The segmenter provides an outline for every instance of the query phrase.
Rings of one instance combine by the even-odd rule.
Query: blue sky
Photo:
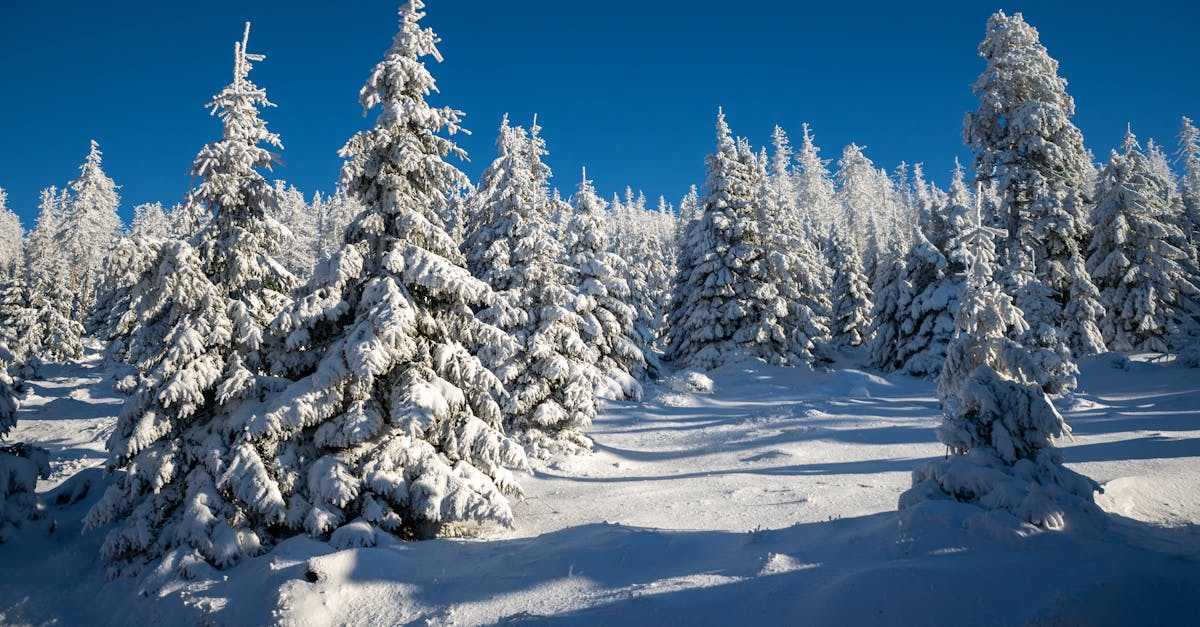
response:
[[[969,159],[960,137],[963,113],[976,105],[969,87],[984,67],[976,52],[988,15],[996,9],[1024,12],[1067,77],[1086,143],[1101,159],[1120,141],[1128,121],[1143,140],[1152,136],[1173,147],[1181,115],[1200,118],[1200,8],[1189,2],[860,2],[694,1],[429,0],[427,23],[440,34],[445,63],[431,65],[442,93],[433,102],[463,109],[472,135],[458,138],[473,160],[462,168],[474,178],[493,158],[496,129],[503,112],[524,125],[538,112],[558,188],[573,191],[582,164],[605,196],[629,186],[676,201],[691,183],[703,182],[703,158],[712,147],[715,110],[723,105],[734,132],[762,145],[778,123],[798,141],[803,121],[810,123],[826,158],[837,159],[844,144],[858,142],[878,165],[892,170],[900,161],[924,162],[931,179],[945,185],[955,157]],[[395,34],[397,1],[216,0],[194,3],[137,0],[41,2],[0,1],[0,185],[28,228],[35,218],[38,189],[74,179],[92,137],[101,143],[106,171],[122,186],[122,215],[128,219],[135,204],[158,200],[169,206],[182,198],[190,183],[186,172],[201,145],[220,136],[219,122],[203,106],[230,78],[233,46],[246,20],[252,21],[251,51],[268,55],[251,75],[278,106],[263,115],[284,142],[284,166],[275,173],[309,193],[334,188],[341,161],[335,153],[351,134],[368,124],[357,102],[358,89]]]

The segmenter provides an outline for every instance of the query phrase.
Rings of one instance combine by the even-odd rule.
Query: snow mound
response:
[[[712,394],[714,390],[714,382],[710,377],[701,372],[694,370],[687,370],[673,374],[666,382],[667,387],[678,392],[685,392],[703,394]]]
[[[1106,511],[1139,521],[1170,527],[1179,527],[1196,524],[1187,513],[1200,511],[1200,495],[1195,491],[1194,478],[1185,474],[1164,473],[1153,476],[1139,475],[1116,478],[1104,484],[1104,493],[1096,496],[1096,503]]]

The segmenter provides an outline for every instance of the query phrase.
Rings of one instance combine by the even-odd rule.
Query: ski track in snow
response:
[[[991,529],[972,507],[947,502],[903,523],[895,504],[916,466],[945,452],[933,433],[940,420],[932,381],[846,369],[824,374],[745,363],[709,373],[716,385],[711,395],[648,386],[646,403],[608,402],[590,432],[597,445],[592,455],[540,462],[521,480],[528,497],[515,505],[516,529],[486,529],[479,538],[406,543],[388,540],[373,548],[333,551],[327,544],[302,537],[284,541],[269,553],[225,571],[193,566],[184,579],[173,561],[137,577],[106,581],[97,554],[105,529],[81,532],[79,520],[99,495],[105,443],[121,404],[98,357],[76,365],[46,368],[43,380],[31,381],[13,437],[51,450],[54,476],[38,485],[49,501],[46,520],[36,521],[0,550],[0,566],[21,575],[0,588],[0,624],[437,624],[735,624],[753,620],[775,624],[961,624],[966,616],[975,624],[1200,624],[1200,472],[1200,373],[1139,356],[1126,362],[1104,356],[1086,360],[1077,398],[1060,402],[1075,438],[1062,442],[1069,465],[1106,486],[1096,501],[1113,515],[1101,526],[1023,535]]]

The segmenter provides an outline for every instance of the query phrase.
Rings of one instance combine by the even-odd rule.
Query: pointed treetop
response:
[[[103,153],[99,149],[99,145],[97,141],[91,138],[89,153],[81,167],[81,172],[85,172],[90,169],[97,169],[100,167]]]
[[[1127,131],[1122,142],[1121,147],[1122,152],[1127,154],[1132,151],[1140,149],[1140,145],[1136,137],[1131,128],[1131,124],[1127,124]]]
[[[428,55],[432,56],[439,62],[444,61],[436,46],[441,41],[431,29],[421,29],[418,22],[425,17],[423,0],[411,0],[400,8],[399,14],[400,20],[400,27],[394,39],[393,50],[414,58]]]
[[[265,60],[265,55],[259,54],[252,54],[247,52],[248,40],[251,23],[246,21],[244,29],[243,38],[240,43],[235,42],[235,49],[234,84],[237,89],[242,87],[252,67],[250,61],[256,62]]]

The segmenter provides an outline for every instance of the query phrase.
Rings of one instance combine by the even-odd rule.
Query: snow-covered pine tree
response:
[[[899,323],[897,327],[896,350],[890,367],[915,376],[937,375],[941,370],[947,347],[955,331],[954,313],[957,309],[961,287],[948,272],[949,265],[941,250],[926,237],[923,228],[913,228],[915,243],[906,255],[902,281],[906,288],[907,300],[897,312]],[[928,228],[930,218],[922,226]]]
[[[660,356],[663,350],[667,326],[665,305],[671,298],[671,285],[677,261],[673,253],[673,223],[668,216],[665,223],[672,225],[667,229],[663,229],[665,200],[660,199],[660,210],[656,212],[646,209],[644,196],[640,195],[635,199],[627,188],[626,202],[617,204],[609,230],[610,250],[626,261],[626,279],[631,291],[630,302],[635,311],[635,338],[647,361],[647,376],[656,378],[661,372]]]
[[[805,357],[795,354],[783,322],[788,313],[787,305],[779,293],[765,250],[757,203],[759,192],[753,153],[747,150],[739,151],[722,112],[718,113],[716,128],[717,149],[708,156],[703,215],[695,229],[689,229],[692,239],[682,244],[692,249],[692,268],[681,270],[672,317],[670,355],[680,367],[709,369],[744,358],[759,358],[771,363],[788,364],[807,363]]]
[[[71,201],[62,213],[55,239],[59,250],[65,260],[68,294],[73,297],[71,317],[81,322],[94,303],[96,284],[100,279],[104,259],[112,245],[120,234],[122,224],[117,212],[119,201],[115,183],[101,169],[101,156],[97,141],[91,140],[89,154],[80,169],[80,177],[71,183]]]
[[[850,144],[844,148],[842,158],[838,161],[837,192],[840,208],[833,226],[845,240],[852,240],[854,245],[862,253],[867,275],[873,281],[882,256],[886,250],[886,241],[888,234],[880,232],[879,218],[884,200],[878,181],[880,174],[858,145]]]
[[[795,175],[794,187],[797,199],[797,208],[806,219],[806,227],[815,241],[827,241],[832,235],[832,230],[841,225],[842,214],[833,177],[828,169],[828,161],[821,159],[819,147],[816,146],[809,126],[806,122],[803,126],[803,141],[795,159],[797,168]],[[827,279],[826,284],[832,284],[832,274]]]
[[[869,332],[872,325],[871,317],[874,306],[872,299],[873,295],[864,272],[864,264],[852,239],[843,239],[841,235],[835,232],[827,248],[828,262],[834,274],[831,296],[833,311],[831,322],[831,342],[838,347],[856,347],[862,345],[869,337]]]
[[[646,363],[634,337],[635,310],[629,304],[630,292],[625,279],[625,261],[608,250],[603,220],[605,203],[597,195],[591,181],[586,179],[586,169],[575,196],[575,215],[565,228],[567,264],[578,270],[579,286],[573,309],[583,319],[579,335],[595,350],[597,374],[596,395],[613,399],[641,400],[642,388],[634,375],[644,374]]]
[[[275,195],[280,201],[273,217],[287,229],[277,255],[278,261],[295,276],[303,279],[308,277],[316,263],[317,235],[317,217],[312,206],[307,203],[302,193],[293,185],[289,185],[284,181],[278,179],[275,183]]]
[[[508,389],[503,409],[509,430],[525,444],[529,453],[539,457],[590,450],[591,442],[583,433],[595,415],[596,350],[579,336],[585,320],[573,310],[577,270],[563,263],[564,253],[561,243],[551,235],[547,181],[551,171],[541,160],[547,149],[540,135],[527,133],[523,128],[510,126],[505,118],[501,125],[498,157],[486,170],[475,191],[489,194],[472,204],[479,210],[465,241],[468,259],[475,258],[474,267],[497,294],[496,303],[480,312],[480,318],[507,332],[515,341],[518,349],[508,357],[488,346],[483,353]]]
[[[703,209],[701,205],[698,191],[696,185],[691,185],[688,192],[680,201],[678,214],[675,220],[671,235],[672,245],[676,252],[676,273],[690,271],[694,261],[693,257],[695,252],[682,244],[690,239],[688,233],[690,229],[697,228]],[[673,293],[673,297],[679,296],[677,293]]]
[[[974,165],[979,181],[994,181],[1001,199],[1000,212],[1008,234],[1004,256],[1009,285],[1031,328],[1019,341],[1042,358],[1050,375],[1047,391],[1055,394],[1073,389],[1075,368],[1070,349],[1082,353],[1094,351],[1094,305],[1086,303],[1071,304],[1072,299],[1087,299],[1094,292],[1079,253],[1087,233],[1087,207],[1083,188],[1090,163],[1080,132],[1071,121],[1075,103],[1066,91],[1066,81],[1057,75],[1058,64],[1038,41],[1038,33],[1017,13],[1010,17],[999,11],[988,20],[986,37],[978,49],[988,66],[973,87],[981,106],[964,117],[964,139],[975,152]]]
[[[204,229],[212,218],[211,209],[197,197],[196,190],[189,190],[186,200],[172,207],[168,214],[171,222],[169,239],[190,241]]]
[[[758,215],[765,251],[776,285],[788,308],[783,324],[793,344],[792,351],[811,362],[816,360],[822,346],[830,340],[829,318],[832,307],[824,280],[827,273],[824,259],[812,239],[798,205],[792,170],[792,152],[786,135],[778,125],[773,134],[774,153],[769,161],[764,154],[760,161]]]
[[[39,214],[34,227],[29,233],[25,248],[26,284],[37,285],[52,276],[63,276],[64,260],[56,241],[64,209],[70,202],[69,192],[51,186],[40,192]]]
[[[200,559],[219,567],[231,566],[244,556],[260,553],[272,538],[272,528],[284,522],[285,504],[276,483],[267,474],[275,465],[276,448],[251,439],[244,415],[279,392],[279,382],[260,376],[264,365],[260,353],[265,328],[284,305],[295,278],[271,257],[285,230],[271,217],[279,202],[274,189],[259,170],[275,164],[277,155],[259,144],[276,147],[281,144],[259,116],[259,107],[269,105],[265,92],[247,79],[252,63],[265,57],[247,52],[249,22],[241,41],[235,44],[233,82],[215,96],[209,106],[223,124],[222,138],[203,147],[190,170],[200,181],[189,201],[205,206],[213,217],[191,241],[173,240],[164,243],[150,269],[143,273],[131,296],[132,314],[121,321],[128,336],[128,357],[139,373],[108,443],[108,468],[120,472],[84,520],[89,528],[115,521],[100,550],[114,574],[134,571],[178,548],[186,561]]]
[[[50,476],[49,455],[46,450],[21,443],[2,443],[0,447],[0,545],[8,540],[19,526],[26,521],[40,516],[40,506],[36,493],[37,478]],[[9,371],[13,356],[2,341],[0,344],[0,443],[5,438],[11,429],[15,427],[19,403]]]
[[[96,301],[85,322],[85,330],[94,337],[109,342],[108,350],[109,356],[123,361],[125,350],[123,334],[119,332],[122,318],[135,314],[130,313],[132,292],[142,277],[153,265],[163,242],[173,237],[171,217],[163,208],[160,202],[139,205],[134,208],[134,216],[128,236],[119,237],[106,257],[104,267],[96,292]]]
[[[121,320],[138,314],[131,312],[132,295],[143,276],[154,264],[165,240],[147,235],[139,235],[119,238],[105,260],[104,272],[97,288],[97,298],[85,322],[85,328],[88,334],[98,339],[109,342],[108,355],[120,361],[124,361],[125,347],[123,327],[128,330],[135,320],[129,320],[123,325]]]
[[[547,207],[548,224],[552,233],[566,249],[569,236],[567,229],[575,213],[575,209],[570,203],[563,199],[559,190],[555,188],[551,193]]]
[[[29,327],[24,330],[26,337],[23,342],[30,350],[21,360],[29,373],[35,372],[40,365],[47,363],[63,363],[81,358],[83,354],[81,339],[84,332],[82,324],[71,317],[73,300],[67,285],[68,277],[50,275],[30,291],[29,307],[33,312],[33,318]]]
[[[1172,181],[1163,179],[1154,173],[1131,130],[1126,135],[1119,152],[1114,150],[1107,165],[1102,170],[1096,192],[1097,205],[1092,214],[1094,236],[1089,248],[1087,266],[1100,291],[1099,296],[1107,313],[1100,322],[1104,339],[1114,351],[1166,351],[1179,347],[1200,316],[1194,297],[1200,294],[1197,278],[1190,270],[1187,237],[1172,219]]]
[[[1200,259],[1200,132],[1188,117],[1183,117],[1178,141],[1177,162],[1181,163],[1183,173],[1178,185],[1185,212],[1190,223],[1188,234],[1194,250],[1193,257]]]
[[[0,287],[15,275],[24,273],[24,263],[23,250],[24,232],[18,216],[7,208],[7,192],[0,187]]]
[[[171,218],[159,202],[140,204],[134,208],[134,216],[130,226],[129,237],[136,238],[140,237],[150,241],[163,241],[171,237]]]
[[[680,211],[673,234],[673,242],[676,252],[676,273],[672,280],[671,297],[667,304],[666,316],[668,336],[673,337],[687,311],[681,304],[688,294],[683,288],[704,257],[704,253],[709,247],[703,221],[703,209],[696,185],[691,185],[688,194],[680,201]],[[652,355],[647,355],[648,360],[652,359]]]
[[[1021,312],[993,279],[996,272],[995,237],[1004,237],[1004,231],[984,226],[977,210],[973,226],[962,233],[955,244],[956,258],[968,268],[964,292],[956,317],[956,329],[939,381],[939,395],[945,416],[936,437],[948,447],[950,455],[921,466],[913,472],[913,487],[899,497],[901,511],[929,500],[952,499],[1011,514],[1018,524],[1025,522],[1047,528],[1061,528],[1068,513],[1096,511],[1092,493],[1099,487],[1091,480],[1063,466],[1061,451],[1055,447],[1052,439],[1069,435],[1071,431],[1038,383],[1037,364],[1021,346],[1009,338],[1026,326]]]
[[[296,381],[244,425],[247,441],[275,454],[264,469],[243,480],[244,486],[264,485],[283,497],[258,508],[284,525],[344,546],[375,543],[378,529],[407,537],[428,537],[448,525],[495,521],[511,525],[513,515],[505,495],[521,493],[509,469],[526,465],[521,447],[504,433],[498,397],[502,384],[466,347],[507,342],[504,333],[480,321],[471,311],[494,298],[486,284],[470,276],[463,257],[442,222],[445,203],[466,177],[445,158],[466,156],[442,131],[457,132],[462,113],[449,107],[433,108],[425,100],[436,84],[421,59],[428,55],[440,60],[435,33],[420,26],[424,3],[412,0],[399,9],[399,33],[359,94],[365,111],[382,108],[373,128],[354,135],[343,149],[342,188],[364,208],[345,230],[345,245],[327,261],[321,262],[295,302],[276,319],[271,333],[275,367]]]
[[[468,208],[466,230],[462,248],[468,267],[473,275],[482,279],[498,292],[512,288],[521,278],[514,275],[508,239],[514,231],[513,223],[519,214],[510,207],[523,204],[531,206],[537,203],[544,192],[544,182],[548,177],[539,155],[535,165],[524,155],[529,149],[530,142],[526,130],[510,125],[506,114],[501,121],[497,141],[498,156],[484,171],[467,204]]]
[[[37,323],[38,313],[31,305],[23,273],[18,272],[3,285],[3,289],[0,293],[0,343],[7,346],[12,356],[9,363],[15,372],[32,373],[34,358],[40,351],[38,334],[35,329]]]
[[[317,216],[317,234],[316,257],[318,262],[327,260],[342,247],[345,229],[362,210],[361,205],[353,198],[349,196],[339,187],[333,195],[325,197],[315,197],[313,202],[314,210]]]
[[[674,227],[672,233],[675,236],[686,228],[690,223],[698,218],[702,210],[700,203],[698,188],[694,184],[689,187],[689,190],[679,202],[679,210],[674,223]],[[683,251],[679,251],[680,258],[682,258]]]
[[[872,284],[873,305],[870,317],[871,321],[869,332],[869,362],[871,366],[886,371],[891,371],[903,365],[895,362],[900,351],[902,314],[911,303],[913,295],[911,287],[905,280],[906,263],[904,254],[897,245],[891,244],[881,251]]]

